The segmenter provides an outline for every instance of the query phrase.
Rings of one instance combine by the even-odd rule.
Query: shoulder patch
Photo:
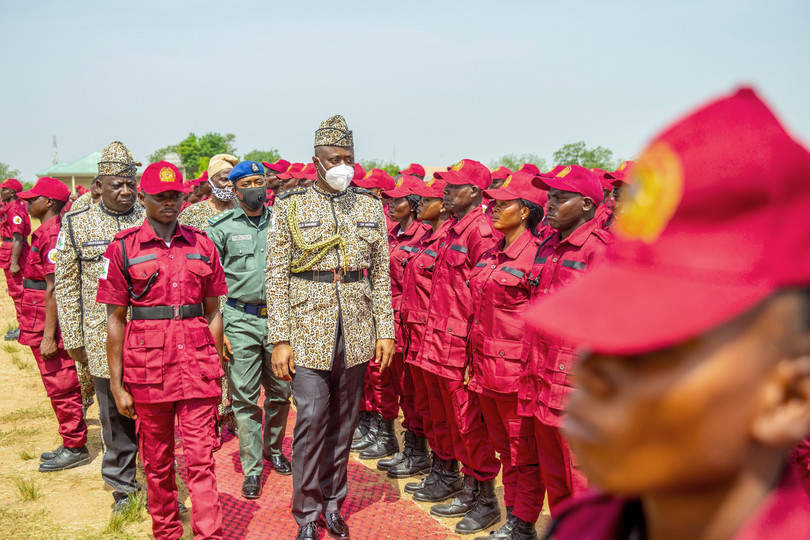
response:
[[[58,235],[55,247],[56,250],[63,251],[65,247],[65,231],[61,229]]]
[[[355,193],[367,195],[374,198],[380,201],[380,197],[373,192],[365,188],[357,187],[350,187],[350,189]]]
[[[52,248],[47,254],[47,259],[51,264],[55,264],[56,260],[57,248]]]
[[[14,224],[20,224],[22,223],[22,219],[19,215],[15,215],[12,220]]]
[[[81,214],[89,211],[92,207],[92,205],[86,207],[74,210],[72,210],[65,214],[62,219],[67,219],[69,220]]]
[[[303,187],[297,187],[295,188],[287,189],[277,194],[276,197],[278,199],[284,199],[292,195],[301,194],[306,193],[307,188]]]
[[[229,209],[207,218],[209,224],[213,225],[223,220],[229,216],[233,214],[233,209]]]

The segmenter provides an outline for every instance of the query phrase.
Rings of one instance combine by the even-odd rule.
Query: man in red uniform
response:
[[[30,220],[24,203],[18,199],[17,194],[23,189],[21,184],[18,180],[9,178],[0,184],[0,197],[5,204],[4,211],[4,218],[0,225],[0,236],[2,240],[0,247],[0,267],[4,270],[9,294],[15,305],[16,318],[18,323],[22,316],[21,302],[23,291],[22,281],[23,277],[23,270],[29,249],[28,237],[31,233]],[[8,332],[5,340],[16,340],[21,332],[17,329]]]
[[[483,191],[492,183],[489,169],[478,161],[463,159],[447,171],[434,173],[436,177],[446,181],[444,192],[444,207],[458,218],[439,250],[432,286],[430,309],[419,355],[425,372],[438,379],[439,395],[430,394],[430,411],[435,423],[446,422],[453,441],[455,459],[443,462],[444,475],[441,480],[414,493],[414,499],[426,502],[439,502],[460,493],[450,504],[435,505],[430,512],[443,517],[464,517],[456,526],[457,532],[466,534],[481,531],[500,520],[501,515],[494,489],[494,480],[501,468],[489,440],[477,396],[464,385],[464,375],[467,359],[466,337],[472,309],[471,293],[466,284],[473,268],[483,254],[497,243],[490,220],[483,212],[481,205]],[[457,476],[458,461],[462,462],[463,484]]]
[[[217,405],[221,397],[222,319],[219,310],[219,296],[227,293],[224,275],[215,246],[201,231],[177,224],[177,219],[182,203],[182,176],[175,166],[167,162],[158,162],[147,167],[141,179],[139,198],[146,210],[147,218],[142,226],[119,232],[105,253],[107,270],[99,279],[97,302],[107,304],[108,318],[107,351],[111,389],[120,414],[136,419],[139,448],[147,481],[149,506],[155,538],[179,538],[183,532],[179,516],[174,469],[174,430],[178,427],[183,439],[183,450],[187,461],[189,493],[192,501],[192,527],[196,538],[222,538],[222,519],[214,469],[213,450],[218,443],[217,424]],[[131,321],[127,322],[127,307],[131,308]]]
[[[60,229],[62,209],[70,195],[69,188],[57,178],[41,177],[31,190],[19,193],[19,198],[28,202],[28,213],[41,222],[41,226],[33,233],[30,252],[23,273],[22,316],[20,320],[20,344],[30,346],[40,371],[45,389],[57,418],[62,444],[55,452],[45,454],[52,459],[44,460],[39,467],[40,472],[58,471],[89,463],[90,457],[86,446],[87,428],[83,417],[81,389],[74,361],[63,347],[57,319],[57,309],[54,294],[54,264],[56,253],[56,243]]]
[[[547,216],[550,226],[556,231],[539,247],[530,278],[534,285],[532,298],[535,302],[569,285],[600,262],[611,240],[610,234],[599,228],[594,216],[603,195],[601,184],[593,172],[577,164],[561,168],[555,175],[543,175],[533,178],[534,186],[548,190]],[[574,467],[570,450],[560,434],[564,413],[564,399],[570,389],[569,373],[576,359],[575,344],[566,343],[557,339],[528,331],[529,359],[522,370],[518,392],[519,404],[518,411],[521,416],[533,417],[534,431],[543,482],[546,488],[551,514],[555,515],[561,502],[585,489],[587,484],[584,476]]]
[[[602,540],[674,538],[739,540],[810,538],[810,501],[788,459],[791,450],[810,430],[810,253],[807,249],[810,227],[806,212],[810,206],[810,153],[790,137],[764,103],[748,88],[705,106],[659,134],[641,155],[614,225],[618,240],[603,265],[571,287],[536,305],[528,320],[542,321],[543,331],[589,350],[575,368],[578,385],[569,402],[565,433],[590,480],[603,492],[572,500],[560,513],[548,537],[563,540],[584,538]]]

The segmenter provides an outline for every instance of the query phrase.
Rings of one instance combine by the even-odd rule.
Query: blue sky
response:
[[[377,1],[303,2],[173,0],[125,2],[31,1],[2,3],[0,61],[5,73],[0,97],[0,160],[22,171],[24,180],[50,165],[51,136],[57,135],[60,161],[72,161],[119,139],[143,162],[153,150],[179,141],[190,132],[234,132],[239,153],[275,147],[291,162],[310,159],[314,131],[321,119],[342,113],[355,133],[356,156],[440,166],[467,157],[489,162],[506,153],[535,153],[547,158],[564,143],[581,140],[613,149],[618,158],[635,156],[652,136],[692,108],[743,83],[754,85],[798,138],[810,141],[810,1],[587,1],[583,0],[382,2]]]

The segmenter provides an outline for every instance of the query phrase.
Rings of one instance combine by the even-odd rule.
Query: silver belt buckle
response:
[[[172,305],[173,311],[173,319],[176,320],[180,320],[181,316],[181,306],[177,305]]]

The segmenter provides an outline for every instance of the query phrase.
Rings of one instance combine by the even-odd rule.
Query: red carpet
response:
[[[352,457],[348,468],[348,495],[343,507],[343,515],[351,529],[352,539],[361,540],[392,539],[423,539],[440,540],[461,538],[449,531],[410,501],[409,496],[400,494],[397,487],[388,482],[382,474],[368,468]],[[297,532],[297,526],[291,514],[292,490],[292,476],[280,476],[271,471],[266,464],[263,476],[263,495],[259,500],[249,501],[241,497],[242,472],[236,438],[226,432],[223,447],[215,454],[217,479],[223,511],[224,537],[228,539],[293,539]],[[288,458],[291,454],[292,432],[296,416],[294,408],[290,414],[283,452]],[[185,458],[179,448],[182,443],[178,439],[176,452],[180,475],[186,480]],[[329,538],[323,529],[320,538]]]

